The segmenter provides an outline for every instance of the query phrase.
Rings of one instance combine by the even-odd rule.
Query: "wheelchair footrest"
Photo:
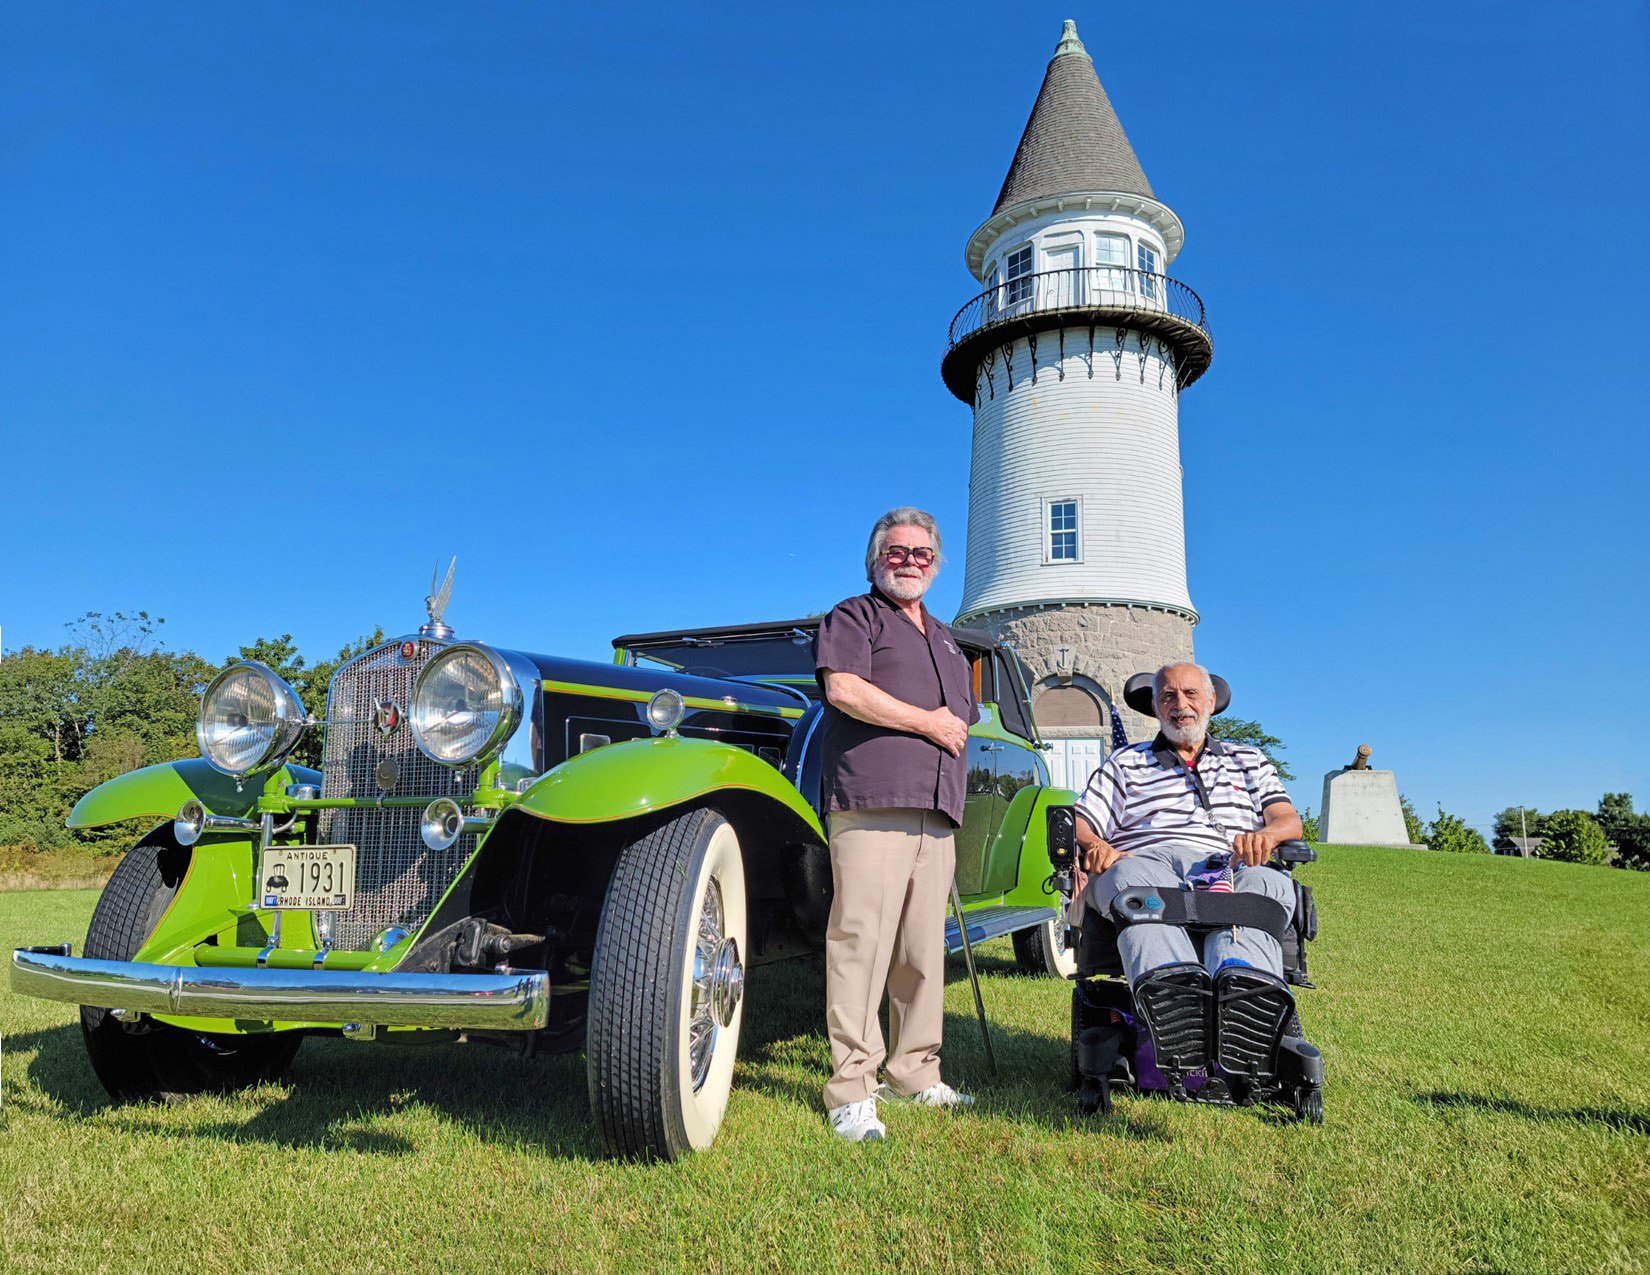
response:
[[[1276,1071],[1277,1053],[1284,1029],[1294,1010],[1293,998],[1284,982],[1268,972],[1244,966],[1228,966],[1220,970],[1214,983],[1215,1010],[1215,1061],[1223,1073],[1254,1079],[1272,1078]]]
[[[1188,1073],[1203,1070],[1208,1066],[1210,1053],[1209,1034],[1213,985],[1202,965],[1177,964],[1154,969],[1140,979],[1133,992],[1139,1015],[1149,1028],[1154,1047],[1157,1066],[1167,1074]]]

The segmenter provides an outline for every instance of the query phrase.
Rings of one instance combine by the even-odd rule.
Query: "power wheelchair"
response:
[[[1316,851],[1304,840],[1280,844],[1267,868],[1290,876],[1294,909],[1261,895],[1196,888],[1196,880],[1183,889],[1128,889],[1117,895],[1107,916],[1085,901],[1067,937],[1077,951],[1071,1010],[1071,1080],[1084,1114],[1110,1113],[1113,1092],[1123,1089],[1218,1105],[1283,1104],[1302,1122],[1321,1124],[1323,1060],[1317,1048],[1305,1040],[1290,987],[1310,988],[1304,944],[1317,936],[1317,917],[1310,889],[1292,878],[1295,865],[1316,860]],[[1152,970],[1133,991],[1124,977],[1117,942],[1119,925],[1166,924],[1185,927],[1196,949],[1199,963]],[[1212,980],[1201,966],[1206,935],[1232,925],[1254,926],[1272,933],[1282,945],[1284,980],[1246,966],[1226,966]],[[1047,810],[1047,842],[1056,886],[1070,898],[1077,855],[1075,806],[1056,806]],[[1132,707],[1150,713],[1150,674],[1131,678],[1124,694]],[[1225,684],[1216,678],[1217,712],[1230,700]],[[1139,703],[1141,678],[1145,679],[1143,709]]]

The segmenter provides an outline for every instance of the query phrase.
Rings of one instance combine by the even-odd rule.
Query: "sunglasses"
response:
[[[890,545],[885,548],[883,556],[890,565],[898,566],[910,561],[921,567],[926,567],[932,564],[935,558],[934,549],[927,547],[912,547],[896,545]]]

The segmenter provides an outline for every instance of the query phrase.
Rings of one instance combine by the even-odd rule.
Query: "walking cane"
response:
[[[958,927],[967,970],[972,989],[988,1064],[994,1077],[998,1075],[984,1008],[961,903],[960,895],[954,876],[950,890],[953,911]]]

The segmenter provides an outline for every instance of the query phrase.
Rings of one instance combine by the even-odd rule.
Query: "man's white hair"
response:
[[[895,526],[914,526],[926,531],[931,540],[935,556],[929,579],[938,571],[941,559],[941,537],[933,517],[925,511],[908,506],[892,509],[877,519],[872,529],[867,548],[865,562],[867,581],[875,583],[875,568],[887,545],[888,534]]]
[[[1160,667],[1153,676],[1153,700],[1155,709],[1165,674],[1176,668],[1188,667],[1196,670],[1200,676],[1205,692],[1209,696],[1212,705],[1215,693],[1212,679],[1207,669],[1191,661],[1174,661]]]

